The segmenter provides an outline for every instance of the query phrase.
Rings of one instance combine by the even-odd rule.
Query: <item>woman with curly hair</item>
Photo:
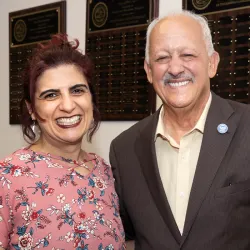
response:
[[[14,249],[19,250],[38,249],[57,249],[98,250],[125,249],[123,228],[119,213],[118,198],[114,188],[114,181],[110,166],[100,157],[94,153],[89,153],[82,149],[82,141],[85,134],[90,142],[98,127],[100,119],[91,82],[93,66],[88,56],[82,54],[78,48],[79,44],[78,39],[72,42],[68,41],[67,35],[56,35],[46,44],[40,44],[33,54],[24,73],[23,86],[23,98],[21,104],[21,121],[24,138],[29,142],[29,146],[18,150],[4,159],[0,161],[0,249]]]

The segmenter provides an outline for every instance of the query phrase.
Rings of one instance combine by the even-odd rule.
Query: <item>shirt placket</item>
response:
[[[182,235],[186,215],[187,205],[189,197],[189,174],[190,176],[189,167],[189,158],[190,150],[188,146],[188,137],[185,136],[181,139],[180,144],[178,159],[177,175],[176,196],[176,222],[180,231]]]

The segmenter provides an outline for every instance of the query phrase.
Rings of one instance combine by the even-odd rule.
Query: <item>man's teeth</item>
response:
[[[186,85],[190,82],[188,81],[184,81],[180,82],[169,82],[168,84],[172,87],[177,87]]]
[[[74,116],[70,118],[61,118],[57,119],[57,124],[62,125],[71,125],[75,124],[80,121],[80,116]]]

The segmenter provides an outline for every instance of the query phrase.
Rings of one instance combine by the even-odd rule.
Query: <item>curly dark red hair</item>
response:
[[[100,121],[100,114],[97,108],[95,94],[91,83],[93,70],[93,64],[89,57],[85,55],[78,49],[79,45],[79,41],[76,39],[70,42],[66,34],[57,34],[52,36],[51,40],[45,44],[38,44],[37,48],[34,50],[32,55],[29,59],[26,67],[23,73],[23,97],[21,101],[21,122],[23,134],[25,139],[32,143],[36,140],[36,136],[31,127],[33,124],[30,113],[27,107],[26,102],[30,104],[31,110],[33,112],[39,117],[39,116],[36,112],[34,103],[35,99],[36,86],[38,78],[42,73],[48,69],[61,65],[66,64],[72,64],[78,67],[86,78],[89,86],[92,97],[93,109],[93,117],[94,121],[92,125],[87,134],[87,139],[91,142],[92,137],[98,128]]]

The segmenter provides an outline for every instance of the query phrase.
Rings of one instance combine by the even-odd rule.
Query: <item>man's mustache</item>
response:
[[[183,73],[177,74],[179,75],[174,75],[167,73],[166,73],[163,78],[163,81],[165,85],[173,80],[186,80],[194,82],[195,77],[191,74]]]

